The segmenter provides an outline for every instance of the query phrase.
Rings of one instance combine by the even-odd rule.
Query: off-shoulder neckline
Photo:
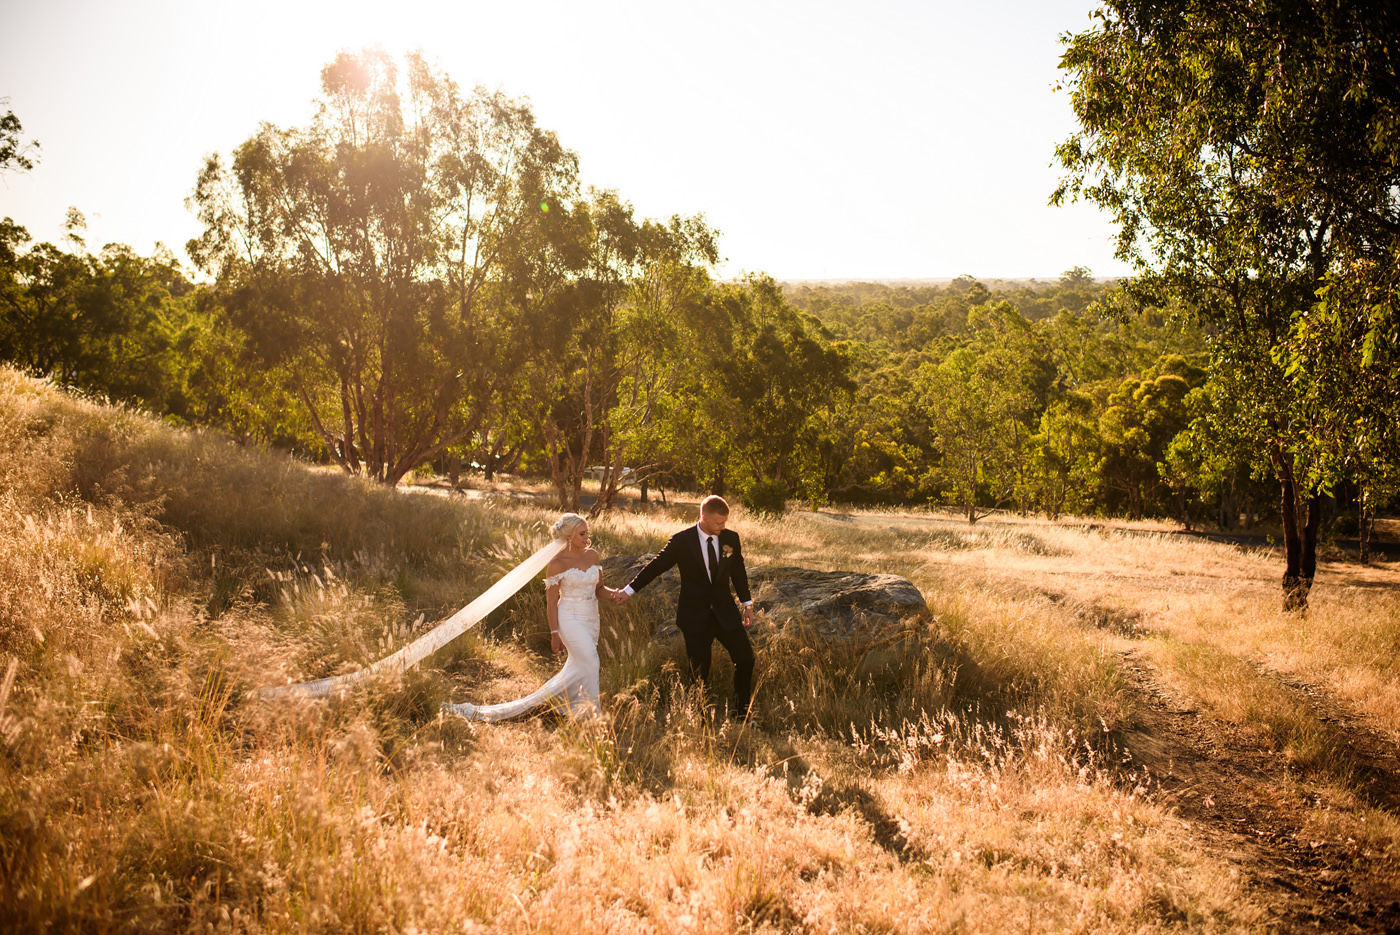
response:
[[[545,582],[547,586],[557,582],[570,572],[577,572],[581,574],[587,574],[594,569],[601,569],[601,564],[596,564],[583,568],[572,566],[554,575],[547,576]]]

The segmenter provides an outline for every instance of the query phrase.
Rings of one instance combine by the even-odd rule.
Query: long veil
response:
[[[295,684],[265,688],[258,693],[263,697],[300,696],[320,697],[385,671],[404,670],[410,668],[478,623],[535,577],[568,544],[562,539],[554,539],[519,564],[475,599],[430,631],[392,654],[356,672]]]

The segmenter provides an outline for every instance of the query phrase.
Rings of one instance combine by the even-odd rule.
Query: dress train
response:
[[[600,578],[601,566],[595,565],[585,569],[571,568],[545,580],[546,588],[559,584],[558,616],[560,635],[568,654],[564,665],[559,672],[531,694],[519,699],[498,704],[444,703],[443,711],[479,721],[502,721],[517,718],[548,702],[568,712],[571,717],[587,717],[599,713],[599,657],[597,645],[600,627],[596,588]]]

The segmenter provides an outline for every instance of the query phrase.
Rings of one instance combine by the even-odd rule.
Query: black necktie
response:
[[[713,537],[706,536],[710,578],[712,582],[716,579],[718,562],[715,549],[715,541]]]

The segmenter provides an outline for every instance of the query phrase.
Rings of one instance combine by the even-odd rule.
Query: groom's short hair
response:
[[[717,514],[728,516],[730,511],[726,500],[721,496],[714,494],[706,496],[701,502],[700,507],[702,515],[711,514]]]

